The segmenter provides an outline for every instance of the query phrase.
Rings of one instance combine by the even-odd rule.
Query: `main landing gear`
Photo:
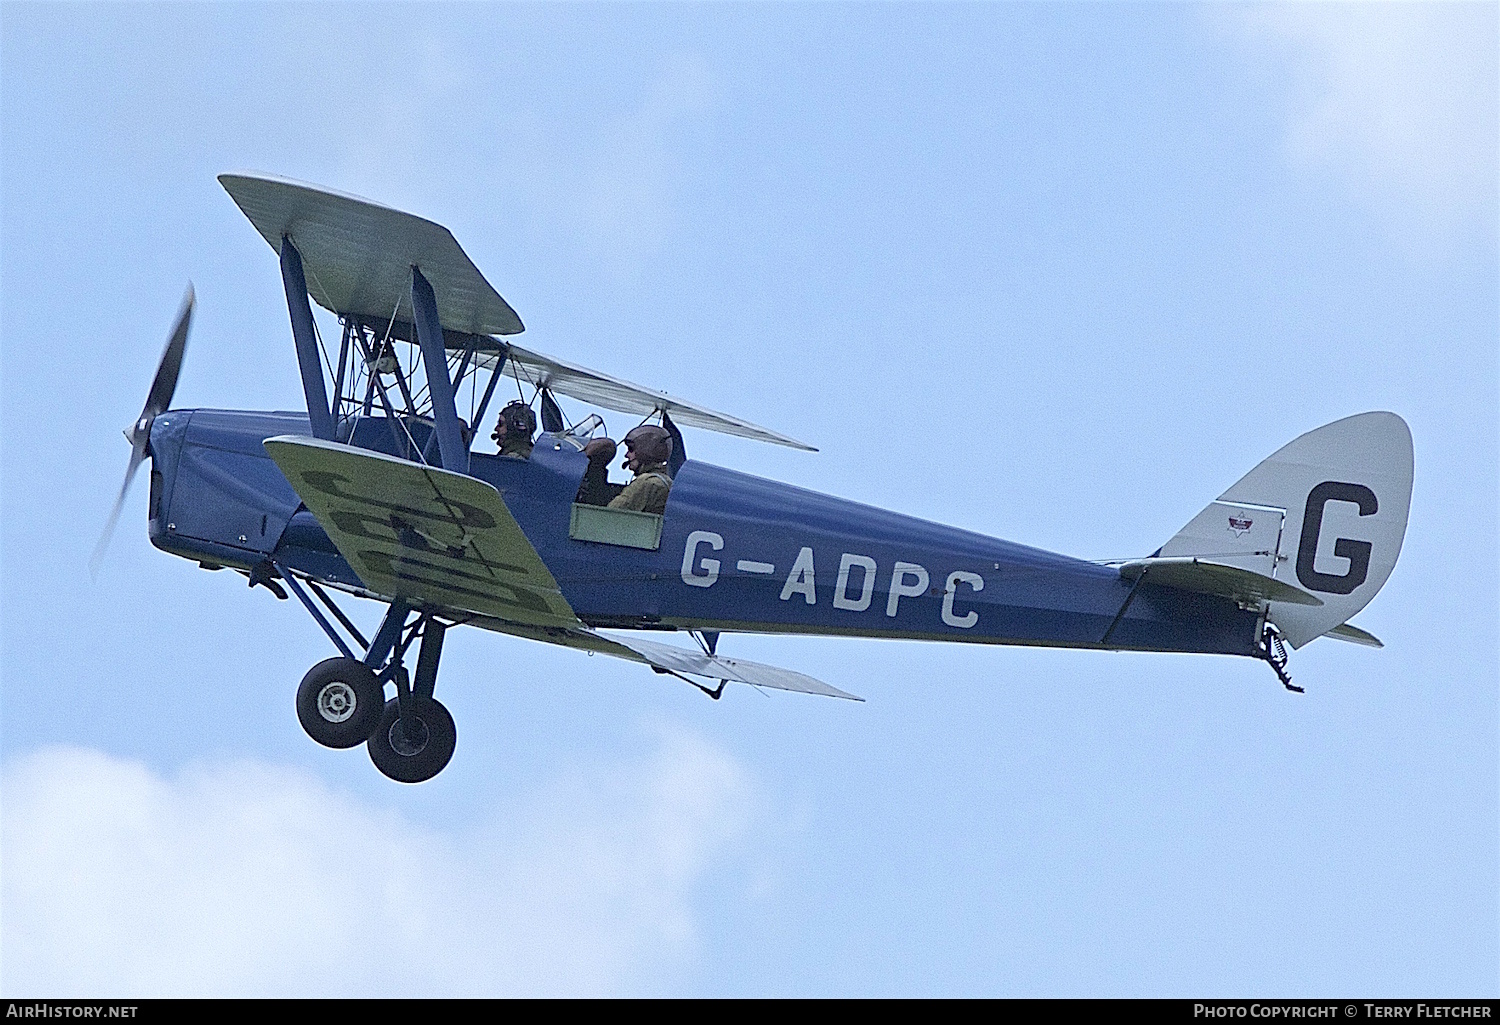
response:
[[[373,640],[368,642],[319,585],[309,579],[307,586],[335,616],[365,653],[360,659],[317,607],[301,583],[287,571],[279,574],[344,655],[319,662],[304,677],[297,691],[296,705],[299,721],[312,740],[328,748],[345,749],[364,743],[372,762],[385,776],[402,783],[421,783],[437,775],[450,762],[456,746],[456,727],[449,711],[432,695],[447,626],[432,615],[409,607],[399,600],[391,604]],[[414,676],[404,665],[407,651],[420,638]],[[394,687],[395,697],[386,699],[386,687]]]

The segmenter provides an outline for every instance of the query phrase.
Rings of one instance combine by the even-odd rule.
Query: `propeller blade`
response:
[[[138,423],[143,420],[148,421],[169,407],[183,362],[195,300],[194,290],[190,282],[188,287],[174,327],[163,353],[145,405]]]
[[[145,404],[139,417],[125,433],[132,446],[131,456],[121,488],[102,533],[90,557],[89,566],[91,577],[96,580],[102,560],[111,540],[134,477],[146,456],[152,422],[157,415],[169,408],[184,358],[195,301],[193,286],[189,283],[178,315],[162,355]]]
[[[123,483],[103,531],[90,557],[89,566],[91,578],[97,580],[98,571],[117,525],[126,498],[134,477],[145,457],[147,438],[142,437],[133,444],[131,457]]]

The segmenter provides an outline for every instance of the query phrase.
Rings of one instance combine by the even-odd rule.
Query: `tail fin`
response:
[[[1317,596],[1321,605],[1269,601],[1268,618],[1295,649],[1345,623],[1369,603],[1391,574],[1404,541],[1413,481],[1413,447],[1409,428],[1399,416],[1389,412],[1370,412],[1339,420],[1298,437],[1262,462],[1191,521],[1158,552],[1160,557],[1196,557],[1270,576]]]

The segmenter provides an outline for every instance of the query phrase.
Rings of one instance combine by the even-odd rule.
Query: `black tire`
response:
[[[384,711],[384,689],[370,668],[355,659],[336,657],[318,663],[306,674],[298,688],[296,703],[298,718],[306,733],[319,744],[336,749],[348,749],[365,742],[375,730]]]
[[[416,720],[415,743],[408,742],[406,729],[400,721],[399,702],[394,698],[387,702],[379,723],[367,741],[367,747],[372,763],[387,777],[402,783],[421,783],[437,775],[451,760],[456,744],[456,726],[448,710],[435,699],[415,700],[414,716]]]

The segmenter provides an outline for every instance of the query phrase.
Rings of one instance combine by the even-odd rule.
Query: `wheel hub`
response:
[[[335,681],[326,685],[318,692],[317,707],[320,717],[329,723],[342,723],[353,717],[357,704],[357,700],[354,689],[343,681]]]
[[[403,725],[403,721],[399,716],[389,729],[389,739],[392,749],[398,754],[404,757],[413,757],[420,754],[427,746],[429,738],[428,730],[422,719],[413,717]]]

